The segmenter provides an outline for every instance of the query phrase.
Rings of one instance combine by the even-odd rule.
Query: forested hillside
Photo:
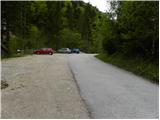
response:
[[[8,37],[7,43],[7,47],[10,53],[14,53],[18,49],[24,49],[22,50],[30,49],[34,49],[42,47],[52,47],[56,49],[63,47],[79,47],[82,51],[89,52],[97,52],[98,48],[97,44],[101,44],[99,42],[103,38],[98,39],[97,29],[101,27],[100,22],[104,15],[98,11],[95,7],[93,7],[89,4],[85,4],[84,2],[78,1],[79,2],[73,1],[51,1],[53,2],[47,1],[41,1],[35,2],[37,1],[23,2],[18,1],[16,2],[12,2],[6,1],[8,2],[2,2],[2,27],[4,22],[5,24],[6,22]]]
[[[158,31],[158,23],[159,19],[158,14],[159,11],[158,6],[158,2],[121,2],[123,1],[115,2],[110,2],[111,6],[111,11],[107,13],[103,13],[99,12],[96,8],[90,5],[80,1],[51,1],[44,1],[38,2],[34,1],[26,2],[22,2],[18,1],[16,2],[2,1],[2,27],[4,22],[6,23],[8,39],[6,44],[9,49],[9,52],[14,52],[18,49],[33,49],[43,47],[52,47],[56,49],[63,47],[79,47],[82,51],[87,52],[102,52],[106,51],[108,54],[112,54],[118,52],[128,56],[141,56],[149,58],[158,59],[158,38],[159,40]],[[2,36],[3,39],[3,33]]]

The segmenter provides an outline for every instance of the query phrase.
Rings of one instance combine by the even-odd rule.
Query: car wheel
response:
[[[54,54],[50,52],[49,55],[50,55]]]

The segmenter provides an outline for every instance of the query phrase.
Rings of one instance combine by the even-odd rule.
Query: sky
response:
[[[91,6],[96,6],[100,11],[105,12],[107,11],[105,10],[109,11],[109,3],[108,5],[107,0],[82,0],[86,3],[90,2],[89,3],[93,5]]]

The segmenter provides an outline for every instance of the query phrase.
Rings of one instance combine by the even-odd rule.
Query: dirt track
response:
[[[53,119],[59,118],[63,119],[64,118],[89,118],[87,110],[85,107],[84,103],[81,98],[74,79],[72,74],[68,66],[67,61],[69,55],[56,54],[51,56],[49,55],[36,55],[18,58],[15,58],[6,60],[2,60],[2,80],[6,80],[9,85],[10,86],[2,90],[2,97],[1,104],[2,102],[1,118],[37,118],[41,119],[46,118],[55,118]]]

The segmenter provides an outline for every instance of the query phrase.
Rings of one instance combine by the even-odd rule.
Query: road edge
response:
[[[87,111],[87,112],[89,119],[90,119],[94,118],[92,116],[91,110],[88,104],[84,98],[83,98],[81,94],[81,90],[78,83],[74,73],[71,67],[69,60],[68,59],[67,64],[74,80],[79,94],[81,99],[84,104]]]

